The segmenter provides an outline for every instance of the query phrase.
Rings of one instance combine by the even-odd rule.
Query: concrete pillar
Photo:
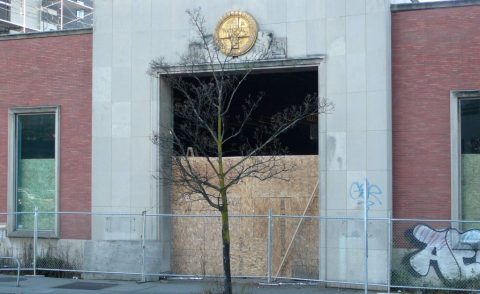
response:
[[[349,217],[362,218],[365,197],[370,204],[370,217],[386,217],[391,208],[391,102],[390,21],[390,5],[388,0],[323,0],[322,6],[325,35],[326,63],[320,74],[320,93],[335,104],[335,110],[321,119],[319,128],[320,180],[320,212],[322,216],[333,217]],[[363,221],[330,220],[322,221],[320,259],[321,267],[320,278],[330,280],[363,282],[364,264]],[[369,277],[370,282],[386,283],[388,277],[387,268],[387,222],[371,221],[370,225],[369,242],[370,246]],[[364,184],[367,179],[370,193],[365,193]]]

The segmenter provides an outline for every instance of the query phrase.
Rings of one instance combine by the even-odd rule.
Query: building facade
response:
[[[388,218],[478,220],[477,145],[477,124],[480,119],[480,37],[480,0],[391,5],[389,0],[303,1],[274,0],[228,1],[147,1],[96,1],[94,29],[0,36],[0,45],[0,208],[2,212],[30,212],[34,206],[49,212],[74,211],[98,214],[109,213],[140,214],[144,211],[158,214],[185,211],[172,204],[171,193],[154,175],[163,167],[164,156],[151,141],[152,133],[166,132],[161,126],[173,122],[172,108],[175,94],[160,73],[148,74],[150,62],[160,56],[174,65],[196,40],[185,10],[200,7],[207,31],[213,33],[218,22],[228,11],[248,11],[258,24],[259,38],[276,44],[277,55],[266,60],[258,70],[264,72],[263,79],[291,78],[291,89],[300,86],[293,78],[308,82],[308,87],[335,104],[335,110],[318,118],[318,153],[298,159],[311,176],[311,166],[318,166],[317,173],[309,180],[299,170],[299,175],[318,197],[312,213],[325,218],[339,218],[345,221],[319,221],[313,230],[304,234],[315,236],[316,268],[308,273],[318,280],[357,282],[363,279],[361,268],[364,253],[363,222],[349,222],[347,218],[362,218],[366,200],[370,217],[379,220]],[[90,265],[103,256],[111,241],[137,239],[146,234],[150,236],[156,257],[149,266],[152,272],[169,272],[178,258],[194,258],[171,247],[182,245],[174,225],[163,217],[151,220],[146,230],[136,218],[126,217],[115,225],[106,217],[67,217],[51,214],[38,221],[44,238],[88,240],[71,246],[86,249],[79,255]],[[388,227],[373,220],[369,237],[369,281],[378,284],[387,284],[392,245],[388,241]],[[3,218],[9,239],[31,235],[31,217],[18,214]],[[294,207],[295,200],[267,198],[262,205],[288,214],[284,207]],[[116,249],[115,254],[129,255],[136,244],[130,243]],[[137,261],[128,259],[123,266],[112,262],[105,266],[128,268]],[[392,234],[401,240],[405,229],[400,225]],[[289,211],[294,214],[306,205],[305,200]],[[412,249],[411,245],[399,243],[397,249]],[[260,207],[253,199],[249,205]],[[275,83],[266,90],[275,91]]]
[[[35,205],[46,211],[67,211],[72,210],[89,211],[91,206],[91,115],[92,36],[91,29],[68,34],[56,33],[48,34],[43,37],[17,35],[2,41],[2,69],[1,107],[5,115],[2,120],[2,191],[2,206],[4,211],[31,211]],[[91,224],[85,220],[69,222],[57,222],[51,219],[45,221],[45,229],[62,238],[91,238]],[[24,220],[11,218],[9,230],[13,236],[17,230],[20,235],[22,227],[31,225],[28,219]],[[36,202],[35,197],[41,198],[41,202]],[[26,96],[35,98],[25,100]],[[43,53],[38,54],[39,47]]]

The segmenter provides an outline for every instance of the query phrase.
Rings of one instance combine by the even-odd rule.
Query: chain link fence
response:
[[[252,278],[269,283],[289,281],[323,283],[332,286],[380,288],[384,290],[423,289],[440,290],[477,291],[480,287],[480,257],[478,253],[480,242],[480,222],[444,220],[369,218],[367,222],[361,217],[331,217],[284,215],[276,215],[271,213],[264,215],[234,215],[229,218],[231,243],[231,261],[232,277]],[[219,277],[223,276],[221,225],[220,215],[204,214],[181,215],[169,214],[91,213],[69,212],[50,213],[38,212],[15,214],[0,213],[0,219],[14,228],[15,220],[21,216],[22,230],[10,230],[7,235],[7,226],[0,227],[0,257],[10,257],[0,260],[0,271],[16,274],[17,262],[12,257],[17,258],[23,271],[33,274],[60,277],[105,278],[115,278],[146,281],[166,277],[200,278]],[[368,239],[364,239],[366,227]]]
[[[480,222],[474,221],[436,220],[414,219],[393,219],[392,265],[391,278],[393,288],[444,290],[444,291],[472,291],[477,292],[480,287],[480,256],[478,252],[480,241]]]

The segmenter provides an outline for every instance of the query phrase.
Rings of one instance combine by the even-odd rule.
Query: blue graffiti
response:
[[[372,184],[366,179],[362,182],[353,182],[350,187],[350,191],[349,191],[351,199],[356,200],[358,205],[363,204],[365,200],[365,194],[367,195],[367,207],[369,208],[374,205],[381,205],[382,203],[379,197],[382,193],[382,191],[379,186]],[[367,194],[364,190],[365,182],[367,186]]]

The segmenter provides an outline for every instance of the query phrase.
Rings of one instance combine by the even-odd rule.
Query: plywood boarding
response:
[[[275,215],[302,215],[315,188],[318,176],[317,156],[287,156],[281,159],[296,167],[287,174],[288,181],[274,179],[262,182],[255,179],[248,179],[234,187],[229,194],[230,214],[264,215],[253,218],[238,218],[234,217],[230,218],[232,274],[242,276],[265,276],[267,272],[267,247],[268,225],[267,215],[270,208]],[[218,275],[223,274],[220,218],[192,217],[194,218],[177,218],[172,221],[172,271],[179,274]],[[318,278],[318,252],[319,226],[317,220],[306,220],[302,224],[294,240],[290,253],[280,274],[284,276],[303,278]],[[274,218],[273,223],[273,273],[276,273],[300,219],[287,218]],[[193,201],[179,197],[181,187],[173,187],[172,212],[178,214],[200,214],[219,215],[204,201]],[[318,197],[315,191],[315,196],[305,215],[318,215]]]

